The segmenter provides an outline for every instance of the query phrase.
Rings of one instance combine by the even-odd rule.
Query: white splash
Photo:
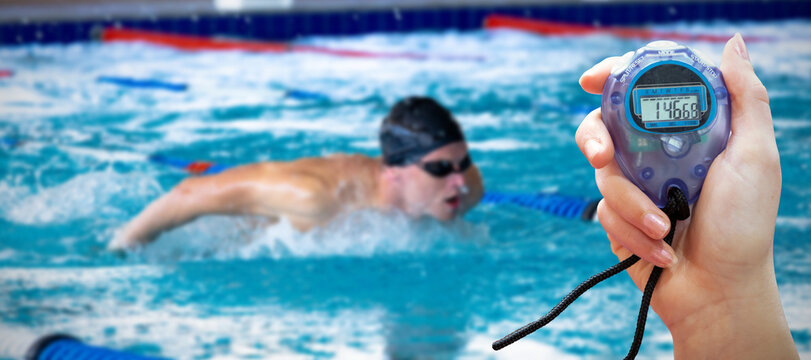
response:
[[[135,254],[153,262],[214,258],[222,260],[237,258],[245,259],[262,258],[302,258],[339,256],[370,257],[384,254],[438,252],[455,252],[468,248],[475,249],[490,240],[486,225],[468,223],[460,219],[444,224],[429,219],[413,220],[399,213],[385,214],[373,211],[359,211],[337,218],[327,225],[304,233],[300,232],[284,219],[273,225],[265,225],[261,217],[240,217],[208,216],[166,233],[155,243],[137,250]]]
[[[120,174],[110,171],[101,171],[77,175],[63,183],[50,187],[40,188],[35,192],[29,192],[24,189],[6,187],[10,194],[9,201],[0,205],[0,215],[17,223],[30,225],[43,224],[63,224],[77,219],[95,217],[102,213],[109,217],[116,214],[121,215],[123,210],[114,206],[113,198],[120,197],[138,199],[144,196],[154,196],[161,191],[159,186],[154,179],[145,176]]]

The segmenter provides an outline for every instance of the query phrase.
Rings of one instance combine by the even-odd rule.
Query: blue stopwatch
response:
[[[658,207],[663,207],[667,202],[667,192],[672,187],[679,187],[691,205],[697,199],[711,163],[726,146],[730,131],[730,114],[729,95],[719,68],[697,51],[671,41],[654,41],[636,51],[625,54],[612,69],[603,91],[602,100],[602,118],[611,135],[615,150],[615,157],[625,176],[646,193]]]
[[[602,118],[612,138],[616,159],[625,176],[647,194],[655,204],[663,209],[671,221],[670,231],[663,241],[672,244],[676,221],[688,218],[690,213],[689,205],[697,199],[711,163],[726,146],[730,131],[730,114],[729,95],[719,68],[696,51],[671,41],[655,41],[636,51],[625,54],[612,69],[604,87],[602,99]],[[553,320],[583,293],[600,282],[629,268],[641,259],[633,255],[581,283],[545,315],[493,343],[493,349],[498,350],[541,328]],[[650,302],[655,288],[663,269],[654,266],[645,286],[633,342],[625,359],[633,359],[640,349]]]

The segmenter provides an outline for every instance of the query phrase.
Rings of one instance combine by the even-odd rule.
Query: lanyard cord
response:
[[[553,320],[581,295],[595,285],[625,270],[639,261],[639,257],[635,255],[631,256],[611,267],[591,277],[580,284],[568,294],[554,307],[545,315],[539,319],[520,328],[492,344],[493,350],[499,350],[545,326]],[[654,265],[645,287],[639,312],[633,343],[625,359],[634,359],[638,353],[644,333],[649,305],[655,288],[663,269]],[[690,211],[686,197],[680,189],[673,187],[668,191],[668,202],[662,210],[670,218],[671,226],[668,235],[663,239],[669,246],[672,242],[677,221],[686,219],[690,216]]]

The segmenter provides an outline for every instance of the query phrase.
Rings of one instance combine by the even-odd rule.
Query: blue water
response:
[[[187,175],[144,160],[150,153],[235,164],[346,152],[377,155],[377,126],[390,105],[406,95],[423,94],[435,97],[455,113],[468,136],[472,155],[489,190],[524,192],[547,191],[598,198],[592,170],[572,141],[582,116],[599,105],[599,96],[584,93],[577,84],[578,75],[600,59],[640,47],[645,42],[608,37],[548,38],[511,32],[466,32],[448,32],[303,39],[304,44],[361,50],[475,56],[481,61],[350,59],[311,54],[187,53],[141,44],[84,44],[0,48],[0,68],[13,69],[15,76],[0,80],[0,137],[23,140],[21,144],[0,143],[0,328],[22,333],[68,332],[91,344],[174,358],[477,358],[618,358],[625,354],[632,338],[640,294],[625,275],[595,287],[547,328],[495,354],[489,343],[543,314],[580,281],[616,262],[600,226],[507,205],[482,205],[449,226],[369,212],[348,215],[313,233],[299,234],[286,222],[266,228],[255,218],[206,217],[167,234],[145,250],[118,257],[103,250],[118,228]],[[660,25],[661,30],[700,33],[775,36],[777,40],[748,45],[757,72],[769,90],[783,173],[783,187],[775,239],[777,278],[787,318],[799,350],[806,357],[811,356],[811,192],[808,180],[811,142],[811,55],[810,22],[718,23]],[[648,323],[641,358],[671,358],[673,341],[655,313]],[[102,76],[150,79],[189,86],[186,91],[128,88],[96,81]],[[718,63],[723,44],[690,43]]]

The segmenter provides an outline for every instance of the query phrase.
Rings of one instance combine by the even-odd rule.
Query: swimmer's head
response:
[[[399,207],[408,214],[416,217],[431,216],[441,220],[450,220],[459,214],[467,189],[463,172],[472,164],[461,128],[450,112],[434,100],[426,97],[409,97],[397,103],[383,121],[380,132],[380,141],[385,172],[387,177],[397,188]]]
[[[380,132],[380,142],[384,164],[391,166],[402,166],[414,163],[432,151],[449,144],[465,140],[459,125],[448,110],[431,98],[414,96],[403,99],[393,106],[389,113],[383,121]]]

